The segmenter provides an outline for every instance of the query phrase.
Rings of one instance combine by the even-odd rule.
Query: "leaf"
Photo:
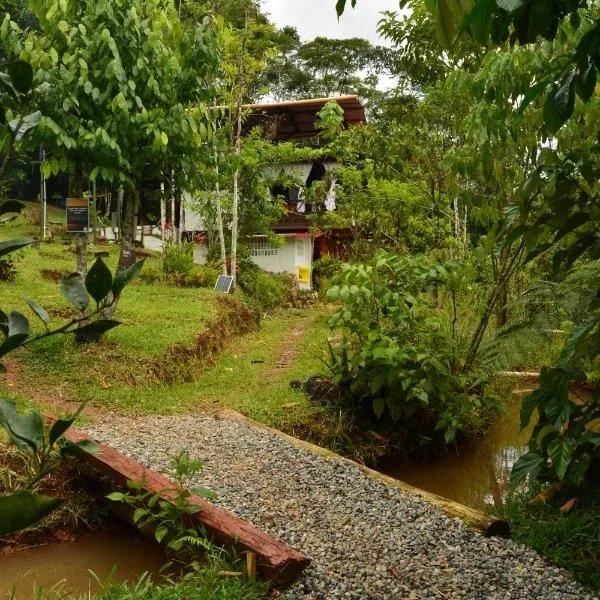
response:
[[[559,367],[565,367],[576,353],[579,346],[585,341],[586,337],[599,323],[599,316],[596,314],[592,314],[591,316],[576,327],[569,338],[565,343],[562,350],[558,363]]]
[[[107,495],[106,494],[106,498],[112,501],[117,502],[121,502],[125,501],[126,495],[120,492],[113,492]]]
[[[134,510],[133,518],[133,522],[136,523],[139,521],[148,514],[148,510],[147,510],[143,508],[138,508]]]
[[[576,88],[578,95],[586,102],[590,99],[596,86],[597,76],[596,70],[592,64],[590,63],[585,70],[579,72],[577,77]]]
[[[508,12],[513,12],[521,8],[524,4],[524,0],[497,0],[497,5],[504,10]]]
[[[82,451],[92,455],[96,455],[100,453],[101,449],[98,444],[90,440],[82,440],[76,443],[70,444],[62,449],[62,453],[65,454],[71,453],[77,451]]]
[[[111,291],[113,282],[112,274],[102,259],[98,257],[88,272],[85,281],[85,286],[90,296],[95,300],[98,305],[108,294]]]
[[[374,412],[377,418],[381,418],[384,412],[385,408],[385,401],[381,398],[375,398],[372,403]]]
[[[126,269],[120,271],[115,275],[112,286],[112,291],[114,298],[118,297],[126,285],[130,283],[138,276],[142,269],[144,264],[144,260],[140,260]]]
[[[14,445],[20,450],[30,453],[38,451],[43,444],[44,428],[43,420],[40,414],[32,410],[27,414],[19,414],[16,410],[16,402],[8,400],[0,400],[0,423],[5,429]]]
[[[55,421],[51,428],[49,435],[49,440],[50,446],[54,445],[59,438],[69,429],[75,420],[75,417],[67,419],[63,419]]]
[[[0,534],[12,533],[33,525],[61,505],[62,500],[58,498],[54,498],[43,495],[38,495],[27,492],[19,492],[6,496],[0,498]]]
[[[50,317],[46,310],[30,298],[26,297],[25,296],[25,300],[32,310],[44,324],[46,327],[49,323]]]
[[[26,208],[22,203],[15,200],[8,200],[0,204],[0,215],[11,213],[20,213],[23,208]]]
[[[189,491],[203,498],[210,499],[216,499],[217,497],[216,493],[206,488],[202,487],[192,487]]]
[[[544,120],[555,132],[568,120],[572,113],[574,108],[575,94],[575,81],[576,71],[570,71],[563,80],[560,86],[554,95],[551,93],[546,100],[544,107]]]
[[[10,77],[12,85],[20,94],[26,94],[30,91],[33,81],[33,71],[31,66],[25,61],[14,61],[6,65],[6,68]]]
[[[163,525],[156,528],[155,533],[155,538],[158,543],[161,543],[165,537],[168,533],[168,529],[167,527]]]
[[[16,118],[9,122],[9,126],[15,135],[15,141],[19,142],[23,139],[27,132],[39,125],[42,116],[40,111],[35,111],[35,112],[25,116]]]
[[[538,454],[530,452],[520,457],[513,465],[511,473],[511,489],[515,489],[527,475],[531,473],[540,467],[544,461]]]
[[[7,254],[11,253],[35,242],[36,241],[32,239],[29,238],[25,239],[3,242],[0,243],[0,256],[3,256]]]
[[[552,465],[560,481],[563,480],[570,462],[572,454],[572,445],[568,442],[558,438],[553,440],[548,447],[548,455],[552,462]]]
[[[73,273],[63,277],[61,281],[60,288],[61,295],[74,306],[83,312],[89,307],[89,298],[86,289],[81,281],[79,273]]]
[[[121,321],[99,319],[101,320],[94,321],[86,325],[72,331],[74,334],[77,341],[95,340],[108,331],[121,324]]]
[[[559,508],[560,512],[565,513],[567,513],[571,511],[574,507],[578,499],[576,498],[572,498],[568,500]]]

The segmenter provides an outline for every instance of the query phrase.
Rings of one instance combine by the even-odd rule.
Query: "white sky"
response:
[[[399,11],[399,0],[358,0],[356,8],[352,10],[350,0],[348,0],[346,10],[338,22],[335,10],[335,0],[262,0],[263,7],[275,24],[280,27],[287,25],[295,26],[304,41],[308,41],[318,36],[325,36],[331,38],[343,38],[358,37],[365,38],[376,44],[386,44],[385,40],[379,37],[376,32],[377,24],[380,19],[380,13],[387,10],[394,11]]]

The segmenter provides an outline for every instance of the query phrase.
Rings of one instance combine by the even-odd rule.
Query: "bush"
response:
[[[163,258],[163,272],[170,275],[175,274],[185,277],[194,266],[193,257],[193,252],[195,244],[189,242],[185,242],[177,245],[169,241],[165,248]]]
[[[443,433],[446,443],[453,441],[459,431],[476,430],[481,424],[481,418],[485,411],[477,390],[472,390],[470,378],[460,371],[453,341],[450,324],[442,320],[427,299],[436,284],[443,283],[449,274],[449,266],[432,262],[421,256],[401,256],[379,250],[370,263],[356,265],[344,264],[327,294],[329,302],[340,302],[341,306],[330,319],[330,327],[341,332],[341,342],[330,346],[330,368],[344,393],[345,402],[353,406],[359,405],[369,417],[388,423],[392,430],[401,422],[415,423],[415,433],[426,435],[433,429]]]
[[[165,278],[164,272],[162,267],[158,265],[155,261],[151,263],[147,263],[144,268],[141,272],[139,276],[139,280],[147,284],[154,284],[164,282]]]
[[[8,258],[0,259],[0,281],[13,282],[16,280],[17,270],[12,260]]]
[[[286,288],[279,276],[273,275],[264,271],[252,263],[247,262],[243,267],[238,275],[237,280],[240,286],[246,293],[257,309],[261,312],[273,309],[281,305],[286,293]]]
[[[187,287],[205,287],[212,288],[214,287],[218,277],[221,273],[220,269],[206,265],[199,265],[194,267],[184,276],[184,285]]]

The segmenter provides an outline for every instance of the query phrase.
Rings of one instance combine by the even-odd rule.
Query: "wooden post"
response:
[[[248,551],[246,554],[246,567],[248,579],[251,581],[256,581],[257,577],[257,557],[254,552]]]
[[[43,173],[42,166],[45,159],[45,150],[40,146],[40,236],[41,240],[45,240],[47,227],[47,218],[46,183],[46,179]]]

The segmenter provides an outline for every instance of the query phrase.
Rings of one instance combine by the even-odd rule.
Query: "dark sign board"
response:
[[[214,289],[225,293],[229,293],[231,289],[233,282],[233,277],[231,276],[220,275],[218,278]]]
[[[136,260],[136,255],[133,249],[126,246],[122,246],[120,260],[120,264],[122,268],[127,268],[135,264]]]
[[[67,198],[66,203],[67,231],[70,232],[87,232],[89,229],[89,204],[87,198]]]

